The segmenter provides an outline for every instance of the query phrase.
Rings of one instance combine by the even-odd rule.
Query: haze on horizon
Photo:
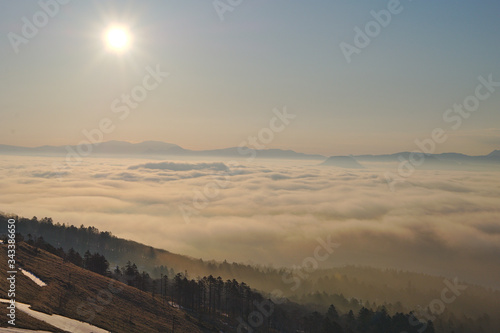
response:
[[[491,0],[475,3],[463,1],[418,2],[402,1],[387,25],[347,62],[340,43],[354,44],[355,27],[363,28],[375,18],[372,13],[387,9],[391,1],[352,2],[347,0],[332,2],[324,0],[312,4],[299,1],[246,1],[223,14],[223,21],[211,2],[186,1],[171,3],[152,1],[75,1],[59,6],[57,13],[26,42],[13,47],[8,34],[23,36],[24,17],[33,22],[33,16],[42,9],[37,2],[25,1],[0,3],[0,49],[2,78],[0,93],[0,144],[28,146],[77,144],[86,138],[81,131],[96,129],[103,118],[111,119],[115,128],[102,139],[135,142],[154,140],[174,143],[188,149],[202,150],[236,146],[269,125],[274,109],[285,108],[297,118],[265,146],[326,155],[391,153],[418,149],[413,141],[429,138],[436,127],[446,129],[447,139],[436,147],[436,152],[457,152],[475,155],[487,154],[500,146],[500,93],[494,92],[455,128],[457,119],[449,123],[442,119],[446,111],[475,93],[481,77],[500,81],[499,61],[500,54],[498,14],[500,3]],[[143,83],[147,74],[158,69],[168,74],[156,85],[154,79],[146,82],[152,88],[145,98],[122,119],[124,112],[113,112],[113,108],[124,107],[122,96]],[[115,40],[109,40],[110,30]]]

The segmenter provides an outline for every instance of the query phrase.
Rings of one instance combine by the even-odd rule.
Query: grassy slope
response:
[[[59,333],[64,333],[64,331],[58,329],[42,321],[40,321],[20,311],[16,311],[16,325],[14,326],[7,324],[3,318],[6,318],[7,310],[4,305],[7,305],[3,303],[0,309],[0,316],[2,317],[2,321],[0,323],[0,327],[19,328],[33,330],[39,330],[52,332]]]
[[[202,331],[196,324],[193,318],[186,316],[184,312],[167,306],[163,306],[158,298],[152,300],[152,295],[143,292],[116,281],[109,287],[112,280],[63,261],[62,259],[44,251],[34,254],[34,248],[22,242],[18,247],[17,254],[17,261],[21,267],[31,272],[47,283],[47,287],[40,287],[19,272],[17,276],[17,286],[16,301],[31,304],[33,309],[49,313],[54,313],[83,321],[88,315],[80,315],[84,310],[87,314],[93,308],[96,316],[89,323],[114,332],[171,332],[172,322],[175,315],[175,332],[197,333]],[[42,329],[59,332],[45,324],[32,320],[18,311],[18,327]],[[6,260],[7,256],[7,249],[5,245],[0,245],[0,252],[0,269],[2,282],[0,286],[1,295],[7,295],[5,275],[7,270]],[[101,301],[96,301],[95,309],[90,305],[89,300],[96,300],[101,295]],[[1,326],[8,326],[2,319]],[[80,305],[81,311],[77,310]]]

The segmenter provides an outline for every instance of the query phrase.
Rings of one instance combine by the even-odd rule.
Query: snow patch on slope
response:
[[[45,322],[62,330],[74,333],[110,333],[110,332],[95,326],[76,320],[62,316],[58,315],[50,315],[40,312],[32,310],[30,305],[24,303],[16,302],[16,308],[34,318]],[[0,299],[0,302],[9,304],[10,300]]]
[[[21,268],[20,269],[20,270],[23,274],[29,278],[38,285],[38,286],[43,287],[47,286],[47,284],[43,282],[40,278],[37,277],[33,274],[32,273]]]

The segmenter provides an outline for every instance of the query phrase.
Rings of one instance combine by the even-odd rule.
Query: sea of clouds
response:
[[[174,252],[202,258],[279,266],[300,265],[303,259],[312,255],[320,236],[341,244],[323,265],[336,266],[350,264],[395,268],[448,276],[500,288],[500,172],[474,171],[420,170],[397,186],[396,191],[390,191],[380,165],[359,170],[352,170],[321,166],[315,161],[256,160],[251,163],[218,160],[190,161],[114,158],[86,158],[81,165],[56,173],[52,165],[61,158],[2,156],[0,162],[0,211],[26,217],[52,217],[56,222],[97,227],[122,237]]]

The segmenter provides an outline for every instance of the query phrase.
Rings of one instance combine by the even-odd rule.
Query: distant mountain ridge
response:
[[[500,159],[500,150],[496,150],[494,151],[488,155],[487,156],[491,158],[495,158]]]
[[[123,141],[107,141],[98,144],[92,145],[92,153],[103,154],[147,154],[164,153],[179,152],[186,151],[178,145],[157,141],[147,141],[139,143],[131,143]],[[46,145],[37,147],[27,147],[4,145],[0,145],[0,153],[41,154],[66,154],[72,151],[77,151],[77,145],[65,146],[50,146]]]
[[[485,166],[490,168],[500,164],[500,150],[496,150],[489,154],[481,156],[472,156],[459,153],[451,153],[429,154],[414,152],[403,152],[392,154],[379,155],[333,156],[324,161],[321,165],[341,167],[341,168],[358,169],[365,168],[363,163],[408,163],[412,164],[416,167],[439,169],[443,168],[448,169],[458,169],[463,170],[474,169],[481,166]]]
[[[459,153],[424,154],[423,153],[401,152],[393,154],[336,156],[329,157],[318,154],[310,154],[297,152],[292,150],[270,149],[253,150],[249,148],[232,147],[220,149],[204,150],[199,151],[186,149],[178,145],[159,141],[147,141],[139,143],[133,143],[122,141],[106,141],[92,146],[92,154],[119,155],[181,157],[222,157],[229,158],[248,157],[267,158],[313,160],[323,160],[322,165],[335,166],[345,168],[364,168],[361,162],[401,162],[401,159],[408,160],[414,158],[425,157],[425,165],[434,165],[460,166],[478,163],[500,163],[500,150],[495,150],[488,155],[472,156]],[[0,154],[11,155],[62,156],[73,153],[77,155],[78,145],[66,146],[53,146],[25,147],[0,144]]]
[[[322,160],[327,157],[317,154],[309,154],[299,153],[291,150],[273,149],[265,149],[252,151],[248,148],[243,148],[233,147],[222,149],[206,150],[198,151],[185,149],[175,144],[158,141],[147,141],[139,143],[131,143],[123,141],[107,141],[92,146],[92,153],[97,154],[120,155],[141,155],[146,156],[150,155],[175,156],[212,157],[251,157],[255,153],[256,157],[261,158],[305,159],[318,160]],[[78,152],[78,145],[66,146],[56,146],[24,147],[0,144],[0,154],[15,155],[31,155],[54,156],[64,155]]]
[[[451,153],[429,154],[409,152],[402,152],[394,154],[380,155],[363,155],[353,156],[358,163],[388,162],[397,163],[405,163],[406,160],[417,167],[432,168],[440,168],[465,170],[481,166],[485,166],[489,167],[499,165],[500,163],[500,150],[496,150],[487,155],[477,156],[472,156],[459,153]]]

